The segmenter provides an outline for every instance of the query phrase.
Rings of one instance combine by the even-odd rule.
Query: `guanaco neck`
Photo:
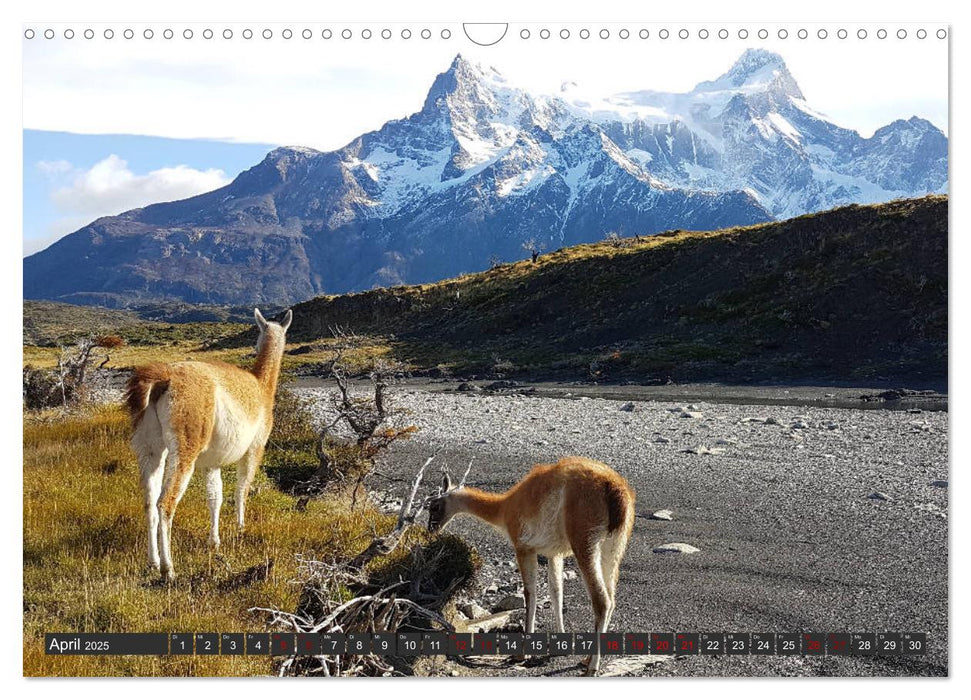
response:
[[[457,513],[465,512],[472,515],[499,528],[505,528],[503,508],[506,495],[493,493],[470,487],[464,487],[455,492],[453,496],[455,500]]]
[[[284,345],[283,340],[271,335],[265,337],[259,349],[255,362],[251,371],[257,378],[268,400],[272,401],[276,392],[282,360]]]

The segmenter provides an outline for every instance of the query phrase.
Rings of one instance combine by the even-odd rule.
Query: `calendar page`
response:
[[[23,676],[598,677],[948,676],[948,359],[949,25],[931,22],[563,22],[36,22],[23,24]]]

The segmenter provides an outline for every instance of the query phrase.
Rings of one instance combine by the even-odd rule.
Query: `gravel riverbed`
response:
[[[788,406],[705,402],[684,403],[427,391],[402,388],[393,398],[406,412],[396,420],[420,428],[415,438],[395,444],[379,468],[389,479],[379,487],[400,493],[424,459],[438,449],[454,475],[475,457],[468,484],[497,492],[510,487],[537,462],[552,462],[565,455],[580,455],[607,462],[627,479],[637,492],[637,520],[622,568],[612,631],[757,632],[927,632],[927,655],[913,658],[718,656],[605,658],[605,675],[710,676],[842,675],[847,676],[948,675],[948,413]],[[448,527],[476,545],[486,563],[470,598],[486,608],[521,588],[511,549],[502,534],[470,518],[459,518]],[[578,675],[577,657],[556,657],[524,665],[504,658],[467,660],[456,666],[462,675]],[[592,615],[581,579],[569,576],[564,585],[567,630],[591,630]],[[326,388],[302,388],[323,420],[327,414]],[[682,542],[700,550],[694,553],[655,553],[655,547]],[[548,607],[540,607],[537,629],[550,630],[553,618]],[[670,509],[672,520],[652,519],[652,512]],[[541,568],[539,598],[546,597],[545,573]]]

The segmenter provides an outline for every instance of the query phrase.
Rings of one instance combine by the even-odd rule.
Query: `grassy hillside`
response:
[[[436,284],[404,286],[312,300],[294,307],[293,339],[308,341],[329,335],[336,326],[387,339],[391,353],[417,367],[439,367],[456,372],[649,381],[700,379],[759,381],[778,379],[946,378],[947,340],[947,197],[933,196],[872,206],[851,206],[780,222],[709,232],[674,231],[651,237],[577,246],[544,255],[534,264],[527,260]]]

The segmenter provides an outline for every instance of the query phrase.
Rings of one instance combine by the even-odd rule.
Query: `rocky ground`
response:
[[[415,439],[395,445],[380,470],[390,478],[374,488],[401,492],[425,457],[440,449],[452,472],[462,472],[470,458],[476,458],[468,484],[498,492],[509,487],[535,464],[575,453],[607,462],[625,476],[637,492],[637,521],[621,571],[613,630],[709,632],[740,631],[816,632],[909,631],[928,633],[927,656],[894,658],[693,656],[608,658],[603,668],[605,675],[771,675],[946,675],[948,671],[948,477],[947,412],[912,409],[905,411],[779,405],[781,389],[764,388],[746,403],[627,401],[561,395],[560,399],[536,394],[436,391],[402,388],[395,399],[408,412],[399,419],[421,428]],[[472,519],[458,519],[448,526],[475,544],[485,563],[480,579],[459,606],[475,617],[513,607],[520,585],[510,547],[498,532]],[[517,664],[509,658],[468,659],[441,672],[480,675],[578,675],[577,657],[556,657]],[[567,630],[588,631],[593,625],[584,585],[568,561],[565,588]],[[656,553],[656,547],[681,542],[699,550],[693,553]],[[538,615],[539,630],[549,630],[553,622],[547,601]],[[303,388],[300,392],[319,398],[326,388]],[[659,510],[670,510],[671,521],[651,517]],[[546,598],[545,576],[541,573],[540,599]],[[511,625],[523,616],[514,610]]]

